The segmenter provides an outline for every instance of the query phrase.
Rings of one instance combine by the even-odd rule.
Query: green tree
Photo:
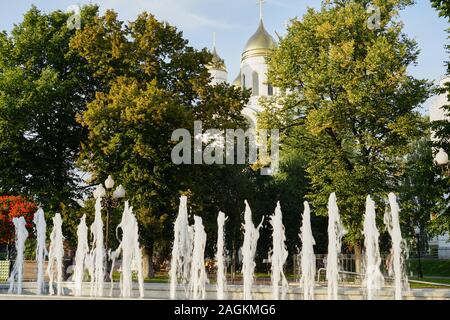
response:
[[[74,37],[76,30],[69,30],[67,23],[70,14],[57,11],[47,14],[41,13],[36,7],[32,7],[24,16],[23,21],[15,26],[9,34],[5,31],[0,34],[0,191],[5,194],[24,194],[42,204],[47,212],[54,213],[61,209],[61,203],[70,206],[77,206],[76,201],[82,193],[75,164],[79,154],[81,138],[87,133],[76,120],[76,114],[84,110],[88,101],[92,100],[98,84],[89,65],[77,52],[69,47],[70,40]],[[97,7],[88,5],[80,12],[85,26],[96,15]]]
[[[417,110],[418,106],[427,99],[430,85],[425,81],[416,79],[407,74],[407,68],[417,60],[418,51],[416,43],[403,34],[402,25],[398,19],[398,11],[412,1],[324,1],[320,10],[309,9],[302,19],[292,21],[289,31],[269,58],[269,80],[284,93],[271,107],[267,108],[261,119],[270,126],[280,128],[283,132],[282,137],[299,150],[307,160],[306,171],[312,184],[306,199],[311,200],[314,211],[326,216],[328,196],[332,192],[336,192],[343,221],[349,232],[345,240],[360,253],[362,223],[366,197],[369,193],[380,202],[391,191],[398,191],[399,178],[403,175],[403,156],[409,152],[411,141],[422,135],[425,124]],[[368,22],[373,18],[368,10],[368,5],[377,5],[381,12],[380,27],[373,29]]]
[[[433,130],[435,134],[439,141],[434,145],[440,149],[441,147],[445,150],[450,150],[450,142],[448,138],[450,135],[450,123],[445,120],[441,121],[435,121],[432,125]],[[447,18],[447,19],[450,24],[450,5],[448,1],[442,0],[431,0],[432,6],[438,10],[441,17]],[[437,90],[437,93],[443,94],[447,93],[450,98],[450,83],[447,83],[444,87]],[[450,60],[446,62],[447,68],[447,73],[450,74]],[[446,105],[448,106],[443,106],[444,110],[448,114],[450,110],[450,106]],[[450,44],[447,44],[446,47],[447,51],[450,52]],[[450,35],[450,28],[446,30]]]
[[[450,4],[448,1],[444,0],[431,0],[432,6],[438,10],[440,16],[450,18]]]
[[[428,130],[426,136],[413,143],[413,148],[411,153],[406,156],[405,172],[401,179],[399,191],[399,199],[402,205],[402,224],[405,226],[404,233],[414,237],[414,228],[419,227],[425,241],[427,234],[433,234],[432,220],[437,216],[436,213],[439,209],[442,197],[442,188],[443,181],[438,178],[439,170],[434,163],[433,159],[432,144]]]
[[[277,201],[280,201],[286,238],[288,240],[286,244],[289,255],[286,265],[287,269],[292,271],[293,255],[298,254],[302,244],[299,238],[299,234],[304,206],[303,205],[310,188],[310,182],[305,171],[306,165],[304,157],[298,151],[298,149],[291,149],[285,145],[281,153],[279,172],[272,176],[257,176],[254,183],[255,187],[255,191],[250,203],[256,216],[266,215],[264,227],[261,231],[261,235],[258,241],[258,249],[259,257],[266,259],[270,250],[272,249],[272,228],[270,224],[269,216],[274,213]],[[311,221],[316,243],[314,249],[316,254],[323,254],[327,252],[327,219],[322,216],[318,216],[314,210],[311,214]],[[268,271],[269,265],[265,265],[265,270],[258,268],[262,271]]]
[[[440,181],[442,198],[438,203],[432,225],[434,233],[441,234],[450,230],[450,211],[448,205],[448,199],[443,195],[447,194],[450,187],[450,179],[448,179],[449,172],[443,170],[438,174],[441,178]],[[430,124],[435,138],[433,141],[433,145],[436,150],[442,148],[448,153],[450,149],[450,121],[443,119],[445,120],[435,121]],[[450,24],[450,2],[443,0],[431,0],[432,6],[438,10],[440,16],[447,18],[447,19]],[[447,82],[445,86],[437,90],[437,94],[447,94],[450,101],[450,82]],[[450,105],[442,106],[447,117],[450,113]],[[450,74],[450,60],[446,62],[447,66],[447,74]],[[447,51],[450,52],[450,44],[446,44]],[[446,30],[450,34],[450,28]]]
[[[83,56],[95,70],[95,75],[102,79],[105,89],[97,92],[95,100],[89,103],[86,111],[80,115],[79,121],[88,131],[88,136],[83,145],[80,163],[85,170],[92,173],[92,181],[101,182],[111,173],[115,180],[123,184],[136,211],[141,227],[142,242],[152,257],[154,247],[167,248],[172,240],[172,226],[181,194],[190,196],[191,212],[205,217],[206,227],[212,229],[220,206],[205,206],[211,195],[219,202],[223,199],[219,192],[220,188],[211,189],[211,181],[217,181],[226,172],[232,175],[239,172],[235,168],[216,168],[212,166],[192,165],[175,165],[171,159],[171,151],[178,142],[170,141],[173,131],[183,127],[191,132],[191,140],[195,120],[202,120],[204,128],[230,129],[241,127],[246,123],[240,113],[248,98],[248,94],[228,85],[211,86],[207,66],[213,57],[206,49],[199,51],[192,48],[176,28],[158,21],[150,13],[144,13],[127,25],[118,20],[115,12],[107,11],[104,16],[96,17],[93,24],[88,26],[73,39],[71,46]],[[201,187],[202,182],[209,187],[208,191]],[[204,182],[209,176],[208,185]]]

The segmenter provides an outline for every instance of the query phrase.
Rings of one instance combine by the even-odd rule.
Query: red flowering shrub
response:
[[[12,222],[13,218],[23,216],[26,221],[26,226],[31,235],[31,233],[33,226],[33,216],[37,209],[36,204],[28,200],[21,196],[0,196],[0,243],[4,244],[14,242],[14,226]]]

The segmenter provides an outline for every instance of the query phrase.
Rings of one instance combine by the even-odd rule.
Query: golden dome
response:
[[[249,56],[256,55],[264,55],[266,54],[275,47],[275,42],[271,35],[267,32],[264,26],[263,20],[261,20],[258,28],[256,32],[251,37],[248,41],[245,47],[243,54],[243,60]]]
[[[213,56],[213,57],[209,65],[208,66],[209,69],[219,70],[222,71],[227,72],[226,66],[224,61],[218,54],[215,47],[214,46],[212,54]]]

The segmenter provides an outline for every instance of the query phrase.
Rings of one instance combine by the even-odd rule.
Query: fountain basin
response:
[[[23,288],[22,295],[8,294],[8,284],[0,284],[0,300],[19,299],[31,299],[35,300],[50,299],[93,299],[97,300],[110,299],[121,299],[117,282],[114,286],[113,297],[109,297],[110,289],[110,284],[105,284],[105,291],[106,295],[102,297],[90,297],[90,283],[83,283],[83,297],[77,297],[73,296],[74,288],[74,284],[70,282],[63,282],[62,286],[64,295],[60,296],[37,295],[38,290],[38,286],[36,282],[23,282]],[[403,298],[406,300],[450,300],[450,289],[412,289],[404,294]],[[144,299],[169,299],[170,296],[169,283],[146,283],[144,286]],[[339,300],[366,300],[366,291],[357,287],[353,288],[349,287],[339,287],[338,294]],[[272,300],[272,286],[259,285],[253,288],[252,292],[255,300]],[[241,300],[243,296],[243,286],[235,285],[229,285],[226,298],[230,300]],[[298,285],[291,285],[286,295],[286,300],[303,300],[303,289]],[[376,299],[381,300],[394,300],[395,289],[393,287],[382,289]],[[328,294],[326,286],[316,286],[315,291],[315,300],[328,300]],[[215,285],[206,285],[206,300],[216,300],[217,294]],[[133,283],[133,299],[139,299],[139,288],[137,283]],[[177,298],[182,300],[185,295],[183,287],[177,287]]]

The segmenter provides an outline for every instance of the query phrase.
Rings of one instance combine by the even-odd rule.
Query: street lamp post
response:
[[[416,237],[417,244],[418,260],[418,274],[419,278],[423,278],[423,275],[421,263],[421,256],[420,239],[420,235],[421,231],[419,227],[417,225],[414,229]]]
[[[109,248],[109,230],[110,218],[112,209],[117,208],[120,204],[120,199],[125,198],[125,190],[122,185],[119,185],[114,192],[111,192],[112,188],[113,188],[115,183],[111,175],[109,175],[105,182],[106,192],[102,200],[102,205],[106,210],[107,216],[106,214],[105,239],[105,248],[107,255]],[[107,276],[109,279],[109,261],[108,259],[107,268]]]

